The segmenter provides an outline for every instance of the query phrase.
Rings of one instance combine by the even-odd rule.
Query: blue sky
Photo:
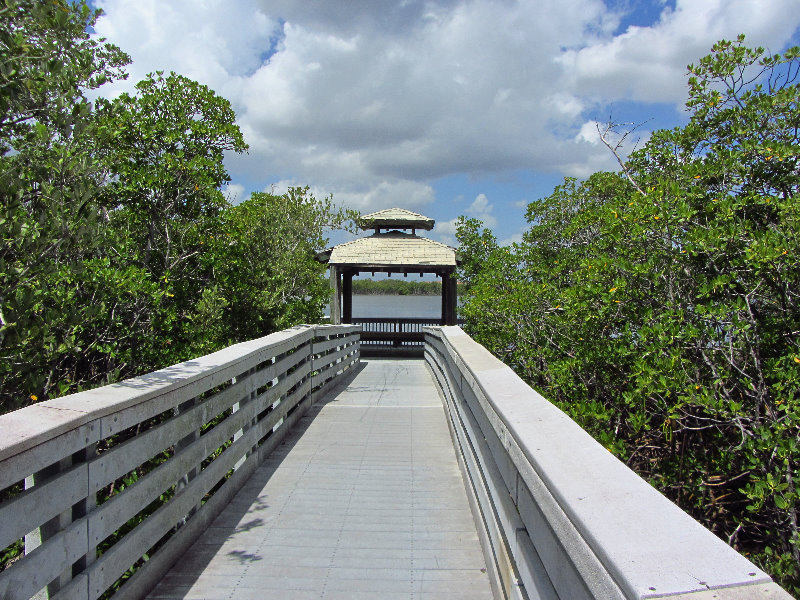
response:
[[[503,242],[513,241],[523,232],[525,204],[548,195],[566,176],[584,177],[596,170],[616,168],[614,159],[598,140],[595,123],[608,121],[642,123],[642,140],[653,130],[685,123],[686,65],[704,56],[715,41],[745,33],[750,44],[763,45],[776,52],[799,42],[800,0],[364,0],[301,2],[286,0],[94,0],[105,13],[94,29],[133,56],[129,80],[104,87],[100,93],[110,96],[127,91],[150,71],[173,70],[200,81],[231,101],[251,152],[225,159],[233,183],[226,192],[238,202],[254,191],[282,190],[291,185],[309,185],[318,196],[333,195],[334,201],[367,212],[400,205],[438,220],[431,237],[452,244],[454,219],[463,214],[483,219]]]

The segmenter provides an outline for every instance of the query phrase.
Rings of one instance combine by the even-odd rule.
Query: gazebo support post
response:
[[[447,312],[448,300],[447,296],[448,292],[447,282],[448,278],[446,273],[440,273],[441,279],[441,325],[447,325]]]
[[[340,301],[341,291],[339,269],[334,265],[330,265],[331,302],[330,303],[330,320],[331,324],[337,325],[341,324],[341,312]]]
[[[342,278],[343,313],[342,322],[348,324],[352,323],[352,282],[354,274],[352,270],[343,271]]]
[[[457,306],[457,280],[454,272],[450,272],[446,280],[446,285],[448,290],[447,297],[447,303],[445,321],[446,325],[457,325],[457,316],[456,312]]]
[[[449,296],[450,292],[450,287],[446,284],[450,279],[450,273],[446,271],[441,271],[443,272],[437,273],[442,279],[442,325],[447,325],[448,306],[450,305],[450,300]]]

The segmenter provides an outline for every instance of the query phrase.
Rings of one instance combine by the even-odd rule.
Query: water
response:
[[[441,318],[441,296],[381,295],[353,295],[352,317],[357,318],[387,317],[408,318]],[[329,307],[326,307],[326,314],[329,314]]]
[[[385,295],[354,295],[352,314],[354,318],[365,317],[428,318],[441,318],[441,296]]]

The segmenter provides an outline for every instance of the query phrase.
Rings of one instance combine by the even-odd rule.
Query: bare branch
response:
[[[601,130],[600,122],[596,125],[599,136],[604,145],[612,152],[626,177],[638,192],[644,196],[648,196],[635,181],[632,177],[627,167],[621,157],[619,151],[628,136],[636,130],[641,125],[636,125],[631,129],[625,132],[622,136],[616,143],[612,143],[609,139],[610,134],[615,132],[616,128],[622,124],[616,124],[609,120],[605,126],[605,130]]]

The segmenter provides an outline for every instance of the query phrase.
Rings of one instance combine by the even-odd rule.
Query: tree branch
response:
[[[634,128],[626,132],[617,142],[612,145],[608,138],[610,134],[614,132],[618,125],[610,121],[606,123],[605,130],[601,132],[601,127],[599,123],[596,125],[599,136],[604,145],[612,152],[626,177],[638,192],[644,196],[648,196],[635,181],[632,177],[626,165],[620,156],[619,151],[628,136],[640,126],[638,124]]]

